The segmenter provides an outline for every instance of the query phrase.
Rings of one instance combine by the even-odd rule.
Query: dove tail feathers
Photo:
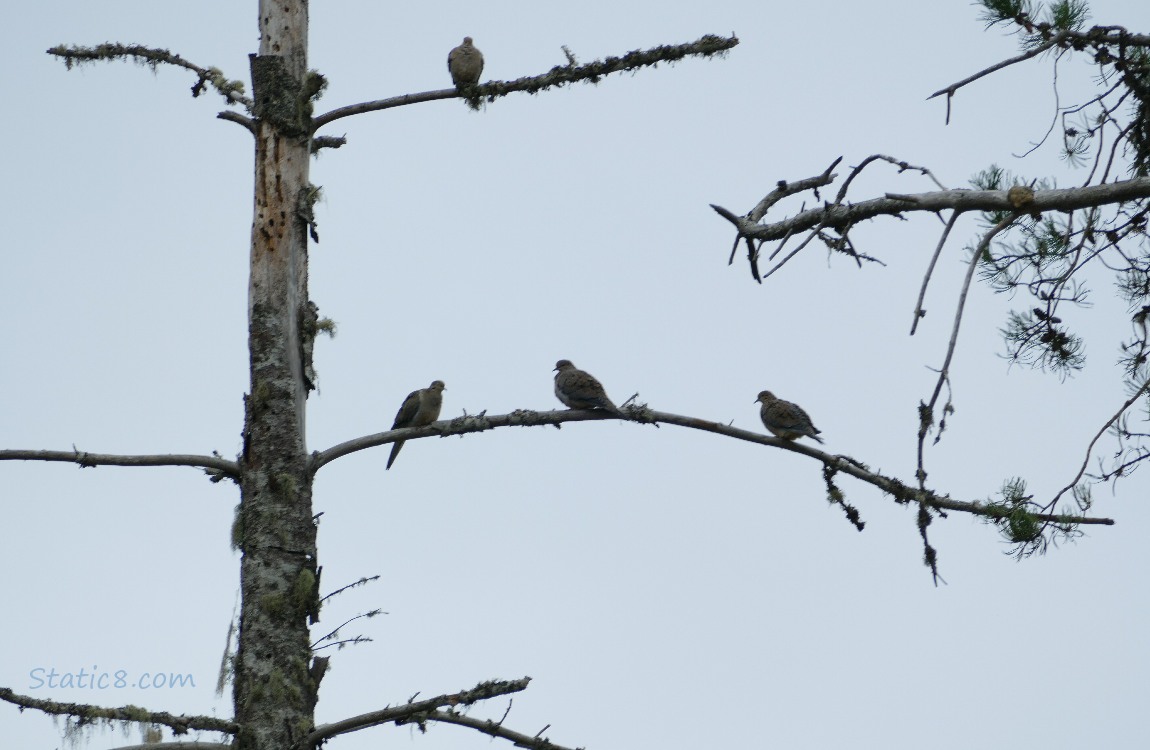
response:
[[[397,441],[393,446],[385,469],[390,469],[402,447],[405,441]]]

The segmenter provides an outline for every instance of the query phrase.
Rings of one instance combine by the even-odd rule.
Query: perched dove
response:
[[[395,418],[392,429],[427,426],[438,419],[442,404],[442,393],[445,388],[443,381],[437,380],[432,382],[428,388],[413,391],[406,397]],[[390,469],[405,441],[394,442],[386,468]]]
[[[624,416],[606,394],[602,385],[595,377],[575,367],[571,361],[564,359],[557,362],[555,369],[555,394],[560,401],[571,409],[604,409],[622,417]]]
[[[810,437],[820,443],[824,442],[818,435],[822,432],[815,427],[807,413],[796,404],[778,398],[769,391],[761,391],[755,401],[761,403],[760,416],[765,427],[773,434],[787,440],[795,440],[804,436]]]
[[[464,38],[461,45],[451,50],[448,56],[448,68],[454,84],[458,88],[463,88],[477,84],[484,66],[483,54],[474,46],[472,38],[468,36]]]

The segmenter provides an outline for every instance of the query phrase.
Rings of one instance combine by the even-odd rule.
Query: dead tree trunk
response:
[[[247,750],[283,750],[301,741],[314,725],[315,685],[309,676],[310,645],[307,621],[318,619],[318,574],[311,477],[306,465],[305,404],[308,389],[303,352],[308,307],[306,207],[309,201],[310,105],[307,89],[308,6],[306,0],[260,0],[260,54],[251,57],[256,137],[255,180],[249,301],[250,391],[246,398],[241,494],[237,539],[243,554],[241,570],[242,608],[234,681],[235,719],[241,730],[239,746]]]

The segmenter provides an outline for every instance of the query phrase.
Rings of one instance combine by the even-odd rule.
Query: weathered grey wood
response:
[[[309,194],[310,139],[309,104],[306,92],[308,13],[306,0],[260,0],[260,48],[251,61],[256,141],[254,213],[252,227],[249,303],[250,391],[246,398],[244,446],[241,458],[241,503],[235,539],[243,554],[241,569],[242,607],[235,667],[235,721],[240,727],[239,746],[253,750],[276,750],[294,746],[313,729],[315,685],[309,674],[310,650],[307,622],[318,619],[316,544],[304,428],[307,385],[303,372],[301,326],[307,307],[307,225],[299,208]]]

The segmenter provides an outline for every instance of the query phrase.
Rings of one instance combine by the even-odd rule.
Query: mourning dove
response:
[[[465,88],[477,84],[484,66],[483,54],[474,46],[472,38],[468,36],[464,38],[461,45],[451,50],[448,56],[448,68],[456,88]]]
[[[443,381],[437,380],[432,382],[428,388],[413,391],[406,397],[395,418],[392,429],[427,426],[438,419],[442,404],[442,393],[445,388]],[[386,468],[390,469],[405,441],[401,440],[394,442]]]
[[[795,440],[804,436],[810,437],[820,443],[824,442],[818,435],[822,432],[815,427],[807,413],[796,404],[778,398],[769,391],[761,391],[755,401],[761,403],[760,416],[765,427],[776,436],[788,440]]]
[[[624,416],[606,394],[602,385],[595,377],[584,371],[577,369],[571,361],[564,359],[557,362],[555,369],[555,394],[560,401],[571,409],[604,409],[622,417]]]

